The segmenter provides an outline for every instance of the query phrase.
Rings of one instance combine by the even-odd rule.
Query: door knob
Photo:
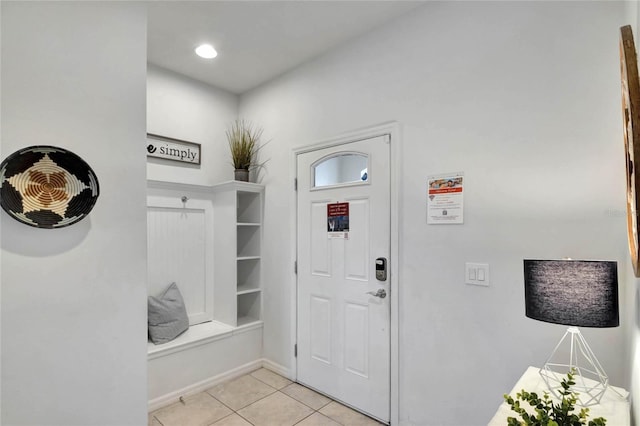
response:
[[[383,289],[378,289],[378,291],[374,293],[373,291],[370,291],[365,294],[368,294],[374,296],[374,297],[385,298],[387,295],[386,291]]]

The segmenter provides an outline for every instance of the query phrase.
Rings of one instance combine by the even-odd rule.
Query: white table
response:
[[[628,393],[625,389],[609,386],[605,392],[599,404],[589,406],[589,415],[588,420],[598,417],[602,417],[607,420],[606,426],[626,426],[630,425],[630,405],[628,401]],[[548,389],[546,384],[539,373],[539,368],[533,367],[529,367],[516,384],[509,394],[515,399],[517,393],[523,390],[530,392],[536,392],[541,397],[543,392]],[[489,423],[489,426],[506,426],[508,417],[514,417],[519,419],[518,413],[513,412],[507,403],[503,402],[498,409],[496,413]],[[576,406],[576,413],[580,411],[581,406]],[[623,397],[614,392],[611,388],[620,393]],[[528,403],[524,403],[523,407],[528,407]]]

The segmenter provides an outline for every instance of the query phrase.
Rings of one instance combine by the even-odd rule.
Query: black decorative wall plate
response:
[[[12,218],[31,226],[48,229],[65,227],[81,220],[92,210],[99,195],[99,186],[97,178],[90,166],[74,153],[61,148],[50,146],[32,146],[20,150],[7,157],[0,165],[0,205]]]

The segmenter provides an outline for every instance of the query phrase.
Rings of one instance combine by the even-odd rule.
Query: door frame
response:
[[[399,421],[399,348],[399,288],[400,260],[399,252],[400,248],[400,220],[401,206],[400,202],[401,176],[401,152],[402,141],[401,128],[398,122],[393,121],[357,130],[311,144],[293,148],[291,154],[291,163],[290,176],[292,176],[291,207],[290,213],[294,219],[291,223],[290,232],[291,237],[290,246],[294,248],[291,254],[291,266],[297,261],[297,191],[295,187],[295,180],[298,176],[297,165],[297,159],[298,155],[322,149],[343,145],[348,143],[371,138],[388,134],[390,138],[390,259],[390,341],[390,425],[397,425]],[[290,338],[293,345],[297,344],[297,276],[292,267],[291,284]],[[292,379],[297,380],[297,361],[292,346],[290,361]]]

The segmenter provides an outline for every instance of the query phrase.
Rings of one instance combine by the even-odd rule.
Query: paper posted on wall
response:
[[[452,173],[448,174],[428,176],[427,211],[427,224],[463,224],[463,208],[464,178],[463,173]]]
[[[328,238],[335,238],[348,239],[349,233],[349,202],[339,203],[327,204],[327,226]]]

